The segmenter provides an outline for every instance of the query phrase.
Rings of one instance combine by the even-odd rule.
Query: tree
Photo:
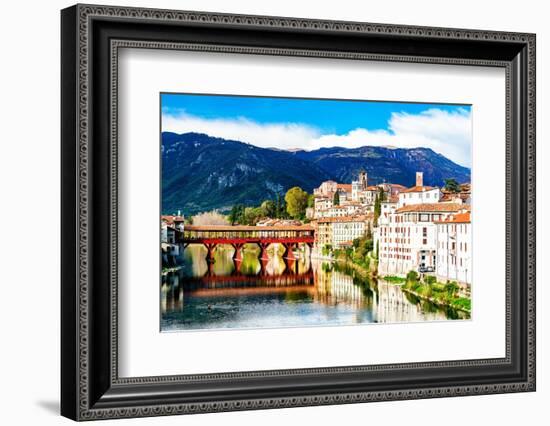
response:
[[[386,193],[382,187],[379,187],[378,194],[380,202],[382,202],[386,201]]]
[[[378,220],[381,213],[381,204],[378,193],[375,197],[374,208],[374,215],[373,222],[374,226],[377,226],[378,224]]]
[[[373,238],[371,224],[370,220],[368,223],[367,221],[367,229],[365,235],[367,240],[372,240]]]
[[[308,195],[307,207],[309,208],[313,208],[314,206],[314,196],[315,195],[312,194]]]
[[[338,206],[340,203],[339,191],[335,191],[333,198],[333,206]]]
[[[277,197],[275,203],[275,207],[276,213],[275,217],[279,219],[284,219],[288,217],[288,213],[287,213],[285,200],[282,198],[281,194],[277,194]]]
[[[457,193],[461,192],[461,188],[458,182],[454,178],[444,179],[445,184],[444,189],[449,192],[453,193]]]
[[[242,223],[244,218],[244,212],[245,208],[244,205],[239,204],[233,206],[228,217],[228,219],[231,225]]]
[[[382,187],[378,188],[378,192],[375,197],[374,210],[374,221],[373,219],[374,226],[378,226],[378,218],[380,217],[381,213],[381,202],[385,201],[386,199],[386,194]]]
[[[271,218],[275,218],[277,214],[276,209],[276,204],[274,201],[270,200],[265,200],[261,205],[261,207],[265,216]]]
[[[308,200],[308,193],[304,191],[299,187],[296,186],[288,190],[285,196],[286,210],[290,216],[297,219],[300,218],[304,218]]]
[[[260,207],[246,207],[244,211],[244,217],[243,224],[248,225],[256,225],[257,222],[264,217],[264,213],[262,208]]]
[[[218,211],[214,210],[209,212],[204,212],[194,216],[193,219],[193,224],[201,226],[210,225],[228,225],[229,223],[226,216],[221,214]]]

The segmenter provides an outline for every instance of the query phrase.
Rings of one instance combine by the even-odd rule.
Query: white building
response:
[[[470,213],[466,212],[449,215],[446,219],[436,222],[437,232],[437,260],[436,273],[438,280],[445,282],[448,280],[459,282],[461,284],[471,284],[472,280],[472,268],[471,263],[472,255],[472,239]]]
[[[386,215],[381,215],[378,221],[378,226],[374,235],[374,243],[378,250],[379,261],[378,270],[381,275],[405,275],[412,270],[420,272],[436,272],[437,236],[437,227],[434,222],[442,221],[452,214],[460,213],[465,206],[451,203],[425,203],[423,204],[415,204],[399,207]],[[388,203],[387,208],[391,210],[392,206]]]
[[[333,199],[325,196],[315,196],[314,201],[314,217],[316,218],[321,217],[325,217],[320,213],[326,211],[331,208],[332,208],[333,204]]]
[[[423,172],[416,172],[416,185],[412,187],[399,192],[398,197],[398,206],[400,207],[417,204],[438,203],[440,200],[442,195],[440,189],[436,187],[424,186],[423,183]]]
[[[348,216],[335,219],[332,223],[332,244],[334,248],[339,248],[351,242],[355,239],[365,236],[366,233],[369,226],[372,226],[373,215],[367,215],[365,216]]]

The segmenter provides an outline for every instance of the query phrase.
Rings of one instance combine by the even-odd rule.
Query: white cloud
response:
[[[207,119],[194,116],[181,111],[176,113],[165,111],[162,118],[162,130],[178,133],[193,132],[205,133],[213,136],[242,141],[265,148],[271,147],[283,149],[299,148],[307,150],[338,146],[349,148],[355,148],[368,145],[373,146],[389,146],[403,148],[425,147],[430,148],[457,163],[469,167],[471,166],[471,120],[470,112],[464,108],[451,112],[433,108],[417,114],[401,113],[393,113],[388,123],[388,130],[373,130],[358,128],[342,135],[332,134],[321,134],[320,130],[314,127],[297,123],[258,123],[245,118],[231,119]]]
[[[205,119],[181,112],[174,115],[165,112],[162,117],[162,130],[176,133],[195,132],[207,134],[211,136],[240,141],[266,148],[290,149],[299,147],[305,149],[310,149],[311,143],[321,135],[315,127],[294,123],[276,123],[262,124],[243,118],[229,120],[223,119]]]

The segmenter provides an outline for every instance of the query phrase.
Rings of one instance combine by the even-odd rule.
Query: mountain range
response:
[[[287,151],[278,149],[262,148],[238,141],[212,137],[205,134],[191,133],[178,134],[163,131],[161,148],[162,162],[162,213],[174,213],[180,210],[186,215],[216,209],[227,212],[234,204],[259,205],[263,200],[275,198],[279,194],[283,195],[291,187],[298,186],[310,193],[324,181],[331,179],[343,183],[351,183],[362,169],[368,173],[369,184],[388,182],[409,186],[414,185],[416,171],[424,172],[424,185],[442,186],[445,178],[455,178],[459,183],[470,182],[470,169],[459,165],[428,148],[392,148],[367,146],[351,149],[339,147],[318,149],[313,151],[295,150]]]

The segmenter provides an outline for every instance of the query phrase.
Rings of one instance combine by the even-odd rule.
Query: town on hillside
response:
[[[398,184],[386,183],[369,185],[367,172],[361,171],[352,183],[341,183],[330,180],[324,182],[310,194],[296,187],[289,190],[283,200],[267,201],[257,208],[235,206],[228,217],[215,212],[209,212],[197,217],[191,227],[203,223],[208,224],[225,225],[226,230],[245,225],[258,227],[253,229],[312,229],[314,233],[314,242],[311,247],[311,258],[334,260],[343,255],[375,272],[378,276],[407,277],[412,271],[420,275],[432,274],[438,282],[454,282],[463,287],[469,287],[472,280],[471,184],[467,183],[460,184],[453,179],[447,179],[443,188],[424,185],[422,172],[417,172],[415,186],[408,188]],[[161,216],[161,238],[163,265],[174,265],[181,259],[184,247],[178,243],[178,234],[183,234],[189,223],[182,215]],[[210,215],[208,221],[204,215]]]

